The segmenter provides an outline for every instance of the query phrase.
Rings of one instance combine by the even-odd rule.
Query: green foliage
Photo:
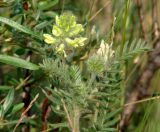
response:
[[[24,60],[19,58],[6,55],[0,55],[0,62],[11,65],[18,67],[24,68],[32,70],[37,70],[40,68],[38,66],[30,62],[28,62]]]
[[[131,42],[132,43],[126,42],[123,49],[122,54],[120,58],[120,59],[125,60],[127,60],[132,58],[136,56],[137,55],[138,55],[143,52],[151,50],[151,48],[149,48],[148,44],[144,41],[140,39],[138,40],[136,39]],[[120,49],[118,48],[116,52],[117,53],[116,55],[118,59],[119,55]]]
[[[39,34],[34,32],[26,27],[22,25],[21,25],[18,23],[6,18],[0,16],[0,22],[4,23],[20,31],[30,35],[39,39],[42,39]]]
[[[0,120],[2,120],[3,119],[5,115],[8,111],[12,105],[14,97],[14,91],[12,88],[8,93],[3,104],[2,106],[1,104],[0,111]]]
[[[44,0],[46,1],[42,1],[38,3],[38,9],[42,10],[46,10],[56,5],[57,3],[58,5],[59,0]]]
[[[96,56],[92,56],[88,61],[88,67],[89,71],[90,71],[96,74],[101,74],[105,71],[104,70],[105,65],[103,60],[101,60],[103,59],[99,57],[95,55]]]
[[[132,74],[132,68],[126,69],[128,64],[134,66],[133,62],[134,58],[141,55],[145,52],[150,50],[148,45],[143,39],[133,39],[134,34],[130,34],[129,26],[133,26],[130,22],[129,1],[112,1],[114,7],[110,7],[117,19],[114,18],[113,23],[109,31],[105,31],[105,35],[99,33],[100,29],[95,24],[92,29],[93,21],[99,14],[92,14],[94,7],[91,6],[86,13],[83,3],[88,1],[77,2],[69,0],[65,1],[55,0],[14,0],[10,1],[0,2],[0,7],[4,7],[0,12],[4,13],[0,18],[0,70],[0,131],[4,131],[8,132],[16,128],[16,132],[28,128],[32,131],[42,131],[75,132],[117,132],[121,113],[124,103],[124,92],[130,84],[126,84],[126,73]],[[38,94],[41,96],[36,100],[32,99]],[[109,23],[108,21],[99,26],[103,26]],[[24,109],[28,108],[26,113],[22,113]],[[29,58],[30,62],[29,61],[20,58]],[[124,10],[120,10],[124,4]],[[124,17],[122,24],[120,19]],[[104,10],[100,9],[99,13]],[[23,92],[22,99],[20,97]],[[20,120],[23,115],[23,120]],[[95,3],[92,5],[96,7]],[[88,22],[86,24],[79,24]],[[14,126],[19,123],[17,127]],[[94,17],[90,16],[91,13]],[[5,13],[2,11],[8,11]]]
[[[12,86],[0,85],[0,91],[3,90],[8,90],[14,87],[12,87]]]

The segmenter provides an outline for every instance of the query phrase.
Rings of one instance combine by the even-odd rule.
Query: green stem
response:
[[[129,9],[130,4],[130,0],[127,0],[126,2],[124,16],[124,21],[123,25],[124,25],[123,31],[122,42],[120,46],[120,58],[122,55],[125,44],[126,38],[127,22]],[[121,87],[122,96],[123,96],[122,98],[121,105],[125,104],[124,103],[124,98],[123,98],[125,93],[125,87],[123,82],[120,87]],[[125,66],[121,64],[120,65],[121,68],[125,68]]]
[[[78,106],[74,104],[73,105],[73,113],[69,113],[68,110],[67,106],[66,105],[64,100],[62,99],[61,99],[63,106],[65,112],[67,116],[69,127],[71,131],[72,132],[80,132],[79,127],[80,112],[80,110]]]
[[[96,74],[94,73],[91,74],[91,79],[89,80],[89,84],[87,85],[91,86],[95,80],[96,76]]]
[[[79,107],[75,105],[74,108],[74,119],[73,117],[74,130],[71,132],[80,132],[79,127],[79,126],[80,112]]]
[[[127,24],[128,14],[129,10],[130,0],[127,0],[125,8],[124,17],[124,21],[123,25],[124,25],[123,31],[122,42],[120,46],[120,57],[122,54],[125,43],[126,39],[126,34]]]

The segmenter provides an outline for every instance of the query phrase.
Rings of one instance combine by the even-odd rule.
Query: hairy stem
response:
[[[68,121],[71,132],[80,132],[79,127],[80,112],[80,110],[78,106],[76,105],[73,106],[73,113],[71,114],[69,114],[67,107],[63,99],[60,101],[62,101],[63,107],[65,112],[67,116]]]
[[[78,106],[74,106],[74,130],[71,132],[79,132],[79,123],[80,115],[80,111]]]

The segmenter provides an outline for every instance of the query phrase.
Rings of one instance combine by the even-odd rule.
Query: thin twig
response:
[[[130,105],[134,105],[132,104],[136,105],[135,104],[143,103],[148,101],[152,101],[158,99],[160,99],[160,96],[157,96],[153,97],[140,100],[133,102],[128,103],[123,106],[126,107]]]
[[[21,115],[21,116],[16,125],[13,131],[13,132],[17,132],[16,131],[17,128],[26,116],[25,117],[26,114],[30,109],[33,105],[34,102],[38,99],[39,95],[38,93],[32,101],[31,101],[29,105]]]
[[[89,20],[89,22],[93,20],[105,7],[109,5],[109,3],[111,2],[107,1],[104,6],[97,11]]]
[[[89,18],[91,14],[93,10],[93,8],[94,6],[97,1],[98,0],[93,0],[91,6],[90,7],[89,14]],[[90,0],[90,2],[91,4],[91,0]]]
[[[21,82],[19,82],[21,83],[17,85],[15,89],[17,90],[26,85],[28,80],[29,80],[30,76],[28,76]]]

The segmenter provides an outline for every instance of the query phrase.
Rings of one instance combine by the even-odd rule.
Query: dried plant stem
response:
[[[140,0],[136,0],[136,2],[138,10],[138,14],[140,22],[140,26],[143,38],[144,38],[146,41],[147,37],[144,25],[144,19],[142,9],[142,1]]]
[[[155,100],[160,99],[160,96],[157,96],[153,97],[140,100],[133,102],[128,103],[123,106],[126,107],[127,107],[127,106],[136,104],[143,103],[148,101],[152,101]]]
[[[16,131],[17,128],[26,116],[26,114],[30,109],[33,105],[34,102],[38,99],[39,95],[40,94],[37,94],[34,99],[33,99],[25,110],[24,112],[23,110],[23,114],[22,112],[21,116],[14,129],[13,132],[17,132]]]
[[[17,85],[15,89],[17,90],[21,88],[22,87],[27,85],[27,81],[29,80],[30,76],[27,76],[21,83]]]
[[[89,22],[93,20],[105,7],[109,5],[109,3],[111,2],[107,1],[102,8],[99,9],[89,20]]]
[[[43,102],[42,105],[42,118],[41,116],[42,122],[42,126],[41,130],[43,131],[47,130],[47,121],[46,123],[48,112],[48,104],[49,106],[48,102],[48,98],[46,97]],[[52,92],[48,92],[48,95],[52,94],[50,93]]]

